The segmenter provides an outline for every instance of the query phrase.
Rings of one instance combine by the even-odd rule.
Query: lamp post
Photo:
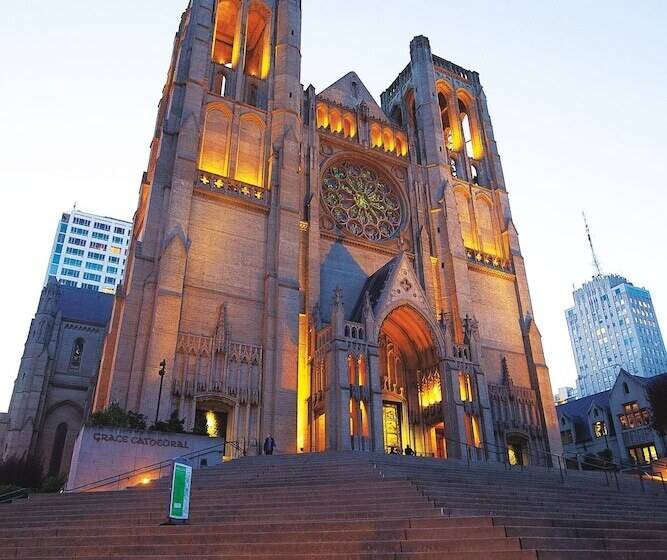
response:
[[[163,384],[164,377],[166,372],[166,361],[164,358],[160,363],[159,371],[158,373],[160,377],[160,381],[157,407],[155,419],[155,425],[157,426],[159,415],[161,396]]]

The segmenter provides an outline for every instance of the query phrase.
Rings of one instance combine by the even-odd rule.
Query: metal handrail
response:
[[[181,460],[188,461],[221,449],[224,453],[226,446],[230,446],[234,449],[240,452],[245,456],[246,452],[245,447],[241,447],[239,443],[235,441],[226,441],[216,445],[186,454],[175,457],[128,471],[107,477],[73,488],[64,490],[64,493],[92,490],[115,484],[119,485],[122,480],[128,480],[144,472],[150,472],[159,469],[159,473],[158,477],[160,479],[163,467],[171,466],[174,462]]]
[[[0,494],[0,504],[5,503],[10,503],[17,499],[24,499],[29,497],[29,493],[26,489],[22,488],[18,488],[7,492]]]

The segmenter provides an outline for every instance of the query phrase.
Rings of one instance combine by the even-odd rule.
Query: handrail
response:
[[[24,488],[16,488],[16,489],[0,494],[0,504],[5,503],[10,503],[17,499],[21,499],[28,498],[29,492]]]
[[[107,477],[69,489],[63,491],[67,493],[97,489],[114,483],[119,484],[121,480],[129,479],[144,472],[159,469],[159,477],[161,477],[161,472],[163,467],[169,466],[176,461],[181,460],[188,461],[213,452],[222,449],[223,453],[227,445],[240,452],[245,456],[247,450],[235,441],[222,441],[224,442],[203,449],[144,466],[128,471]]]

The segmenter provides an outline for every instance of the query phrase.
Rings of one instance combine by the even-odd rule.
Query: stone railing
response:
[[[506,259],[469,248],[465,248],[466,257],[469,262],[477,264],[508,273],[512,273],[514,272],[512,264],[510,260]]]
[[[250,202],[263,206],[267,206],[267,196],[266,189],[226,177],[224,177],[200,170],[198,176],[195,187],[201,190],[229,195]]]
[[[471,82],[477,81],[475,80],[476,74],[473,72],[465,69],[451,62],[436,55],[432,55],[434,65],[439,68],[460,79]]]

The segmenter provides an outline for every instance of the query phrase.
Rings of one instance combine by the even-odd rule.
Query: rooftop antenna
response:
[[[586,232],[591,251],[593,259],[593,263],[598,277],[602,275],[601,270],[600,264],[595,252],[594,247],[591,236],[589,227],[586,219],[585,212],[582,212]]]

